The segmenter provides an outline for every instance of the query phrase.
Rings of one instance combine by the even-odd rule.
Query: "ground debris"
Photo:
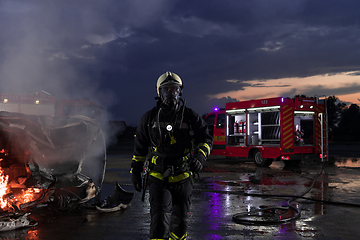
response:
[[[0,231],[11,231],[20,228],[27,227],[36,226],[37,224],[34,220],[29,217],[30,213],[16,212],[11,213],[9,212],[5,212],[6,214],[3,213],[0,217]]]

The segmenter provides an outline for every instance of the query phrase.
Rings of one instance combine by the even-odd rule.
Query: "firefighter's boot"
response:
[[[188,224],[187,222],[187,218],[181,219],[173,215],[171,219],[170,235],[170,239],[173,240],[186,240],[187,234],[187,228]]]
[[[168,239],[169,237],[169,229],[171,214],[169,213],[165,213],[163,214],[155,214],[155,215],[151,217],[150,232],[150,239]]]

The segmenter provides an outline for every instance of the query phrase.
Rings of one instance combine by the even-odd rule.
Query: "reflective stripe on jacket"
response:
[[[177,182],[181,181],[190,177],[190,176],[189,172],[184,172],[184,173],[174,176],[169,176],[168,178],[168,182],[170,183]],[[164,181],[165,179],[162,173],[157,172],[154,170],[150,170],[149,172],[150,176],[152,176],[161,180]]]

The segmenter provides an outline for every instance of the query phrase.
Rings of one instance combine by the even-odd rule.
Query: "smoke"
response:
[[[102,108],[103,121],[107,122],[112,116],[108,110],[119,103],[127,101],[115,90],[121,84],[125,85],[124,80],[116,77],[126,70],[119,62],[119,58],[123,62],[127,49],[121,47],[123,42],[133,35],[133,28],[145,26],[158,19],[161,11],[170,4],[163,0],[147,2],[136,0],[129,0],[121,1],[111,0],[99,1],[95,0],[79,1],[54,1],[42,0],[30,1],[5,0],[0,2],[0,51],[1,55],[0,64],[0,73],[1,93],[28,94],[42,90],[54,95],[56,99],[79,99],[86,98],[97,103]],[[111,133],[104,133],[106,137],[111,137]],[[109,128],[103,128],[105,132]]]
[[[0,6],[1,16],[1,29],[2,33],[1,42],[1,52],[3,57],[1,61],[0,70],[1,91],[4,93],[23,93],[28,94],[42,89],[54,95],[58,98],[69,97],[68,90],[75,81],[78,85],[82,82],[86,82],[73,64],[72,65],[76,46],[73,41],[76,37],[73,30],[66,31],[63,25],[69,25],[67,21],[61,22],[64,17],[60,17],[62,10],[55,11],[54,7],[41,1],[36,1],[32,4],[28,3],[24,4],[18,1],[2,1]]]
[[[6,93],[23,93],[28,94],[39,90],[43,90],[52,94],[57,98],[89,98],[99,103],[107,109],[120,99],[104,85],[107,80],[103,73],[107,70],[109,65],[115,68],[120,67],[106,61],[117,61],[111,56],[116,41],[127,38],[132,35],[132,28],[142,26],[158,18],[155,17],[161,8],[166,5],[163,0],[149,2],[139,1],[117,1],[113,0],[103,1],[90,0],[86,1],[53,1],[41,0],[28,2],[12,0],[0,1],[0,28],[1,32],[0,43],[0,52],[2,56],[0,63],[0,70],[1,92]],[[125,49],[116,51],[120,59],[125,53]]]

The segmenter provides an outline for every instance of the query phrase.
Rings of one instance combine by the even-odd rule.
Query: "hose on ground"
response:
[[[253,210],[248,212],[233,214],[232,219],[235,223],[247,225],[270,225],[287,223],[300,218],[300,210],[290,203],[299,198],[296,196],[292,196],[287,202],[287,206],[274,206],[260,207],[260,209]],[[324,170],[324,163],[319,173],[314,178],[310,187],[300,195],[302,197],[310,191],[313,187],[318,177],[322,175]]]
[[[307,189],[302,194],[298,195],[288,195],[266,194],[260,194],[248,193],[236,191],[210,191],[217,193],[235,195],[241,195],[257,197],[268,197],[289,198],[285,206],[260,206],[259,209],[255,209],[248,212],[237,213],[232,216],[232,219],[235,223],[247,225],[271,225],[287,223],[297,219],[301,217],[300,210],[291,203],[297,199],[303,199],[308,200],[314,202],[319,202],[327,204],[346,206],[355,207],[360,207],[360,204],[355,204],[351,203],[322,200],[304,197],[313,187],[318,177],[324,173],[324,163],[321,169],[317,175],[313,178],[311,186]]]

